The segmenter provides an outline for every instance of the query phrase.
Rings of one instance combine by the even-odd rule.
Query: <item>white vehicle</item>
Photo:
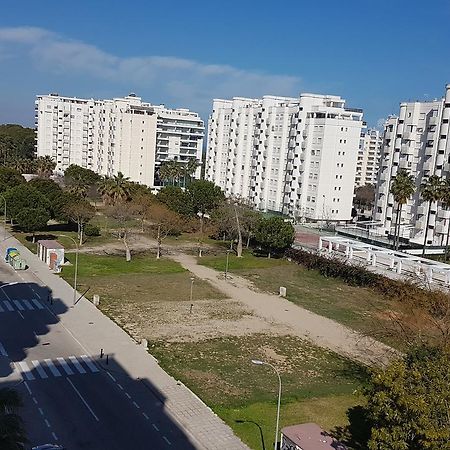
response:
[[[45,444],[37,446],[36,446],[31,449],[33,450],[65,450],[63,446],[58,445],[54,444]]]

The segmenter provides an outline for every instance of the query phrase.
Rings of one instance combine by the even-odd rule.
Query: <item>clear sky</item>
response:
[[[450,0],[319,0],[258,0],[190,0],[69,0],[16,0],[3,3],[0,15],[0,123],[34,124],[34,95],[55,92],[69,96],[103,98],[119,97],[134,92],[153,104],[165,103],[168,107],[185,107],[198,111],[206,120],[213,99],[237,96],[287,95],[296,96],[301,92],[309,92],[340,95],[347,100],[347,106],[363,108],[368,125],[376,125],[381,119],[398,112],[398,102],[413,99],[429,100],[443,95],[445,83],[450,83]]]

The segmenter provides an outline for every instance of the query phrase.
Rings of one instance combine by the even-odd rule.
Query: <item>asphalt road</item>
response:
[[[25,406],[21,412],[26,424],[31,446],[48,443],[56,443],[70,450],[81,449],[98,450],[113,449],[195,449],[189,439],[165,411],[163,402],[152,387],[142,381],[131,378],[115,361],[113,355],[109,355],[108,364],[105,357],[91,356],[61,323],[57,314],[64,314],[65,307],[56,298],[52,303],[48,296],[48,290],[34,283],[26,283],[2,260],[0,264],[0,364],[0,387],[13,386],[22,394]]]

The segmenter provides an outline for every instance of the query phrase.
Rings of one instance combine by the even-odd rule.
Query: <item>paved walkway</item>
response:
[[[143,347],[139,345],[117,325],[96,308],[91,302],[83,297],[73,308],[73,288],[58,276],[53,274],[43,262],[12,236],[5,241],[0,242],[1,255],[4,255],[7,247],[16,247],[29,265],[28,270],[16,272],[24,281],[50,287],[54,298],[60,299],[68,310],[58,316],[60,322],[86,351],[89,355],[98,356],[100,347],[105,349],[105,353],[112,355],[119,366],[125,369],[129,377],[146,381],[163,403],[167,414],[174,419],[191,439],[194,446],[199,449],[222,450],[244,450],[248,448],[216,414],[186,387],[163,371],[156,361]],[[0,227],[0,236],[4,232]]]
[[[309,311],[292,303],[288,300],[272,294],[255,291],[248,280],[233,274],[231,280],[225,280],[222,273],[210,268],[197,264],[196,257],[172,251],[171,258],[177,261],[185,268],[199,278],[209,281],[212,285],[232,299],[242,302],[257,315],[269,321],[285,325],[291,334],[308,339],[315,344],[365,364],[381,364],[387,362],[395,352],[392,348],[372,338],[361,334],[342,325],[337,322]]]

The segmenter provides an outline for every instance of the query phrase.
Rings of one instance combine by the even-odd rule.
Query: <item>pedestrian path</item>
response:
[[[35,360],[31,360],[30,362],[24,361],[17,362],[16,365],[24,380],[46,379],[54,377],[70,376],[75,375],[81,375],[93,373],[98,373],[99,369],[95,363],[86,355],[82,355],[78,357],[71,356],[67,358],[58,357],[54,359],[44,359],[43,361]],[[2,348],[0,343],[0,353]]]
[[[31,311],[42,310],[45,308],[42,303],[38,300],[33,298],[34,299],[26,299],[4,300],[0,301],[0,313],[3,313],[19,311]]]

